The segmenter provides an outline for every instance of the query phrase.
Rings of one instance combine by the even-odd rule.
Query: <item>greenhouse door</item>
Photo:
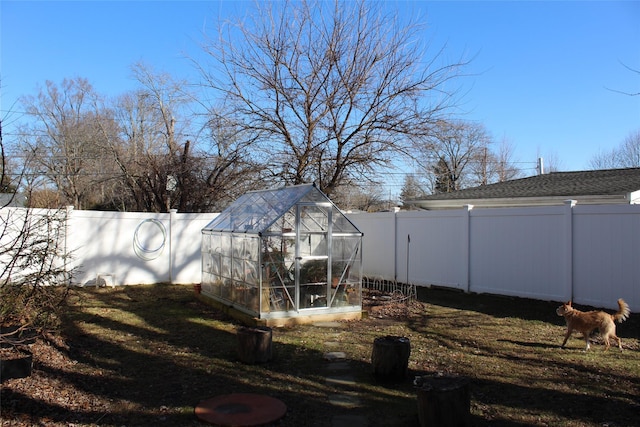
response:
[[[310,203],[298,205],[297,212],[296,278],[297,290],[296,306],[300,309],[327,308],[329,291],[331,259],[330,248],[332,213],[331,205],[327,203]]]

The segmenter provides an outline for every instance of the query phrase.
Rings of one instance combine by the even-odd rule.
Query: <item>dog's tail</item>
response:
[[[618,322],[621,323],[629,317],[630,313],[630,309],[628,304],[622,299],[618,299],[618,304],[619,308],[618,312],[613,315],[613,319]]]

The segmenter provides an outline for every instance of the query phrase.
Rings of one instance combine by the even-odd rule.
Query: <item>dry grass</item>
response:
[[[420,301],[406,306],[377,306],[367,319],[327,327],[313,325],[274,330],[274,360],[264,365],[245,365],[236,359],[236,323],[194,299],[191,287],[158,285],[107,289],[79,289],[74,297],[64,327],[64,339],[34,345],[35,371],[31,378],[5,381],[2,390],[2,425],[105,426],[180,426],[199,425],[192,412],[201,399],[233,392],[263,393],[281,399],[288,407],[287,415],[277,426],[330,426],[333,415],[358,413],[367,417],[370,426],[417,426],[416,394],[411,382],[414,375],[436,372],[452,372],[471,377],[473,425],[636,426],[640,407],[640,315],[635,315],[617,328],[625,349],[605,352],[600,344],[585,354],[581,338],[570,339],[567,350],[560,350],[564,330],[563,319],[555,316],[555,303],[423,289],[418,293]],[[410,377],[402,384],[378,385],[371,373],[370,357],[374,338],[386,335],[408,336],[411,344]],[[355,383],[340,386],[327,382],[326,351],[345,351]],[[328,397],[337,393],[359,396],[355,409],[335,406]]]

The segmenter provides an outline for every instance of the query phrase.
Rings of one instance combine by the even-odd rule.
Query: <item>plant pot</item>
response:
[[[201,284],[195,284],[194,286],[194,290],[196,294],[200,294],[202,289],[202,288]]]

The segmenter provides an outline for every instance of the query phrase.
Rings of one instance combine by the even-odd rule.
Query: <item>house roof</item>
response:
[[[27,199],[24,194],[15,193],[0,193],[0,208],[9,207],[24,207]]]
[[[426,209],[441,209],[461,207],[465,205],[473,205],[479,207],[559,205],[566,200],[575,200],[580,204],[631,204],[640,202],[640,168],[597,170],[565,172],[556,172],[460,190],[455,192],[434,194],[410,203]]]

